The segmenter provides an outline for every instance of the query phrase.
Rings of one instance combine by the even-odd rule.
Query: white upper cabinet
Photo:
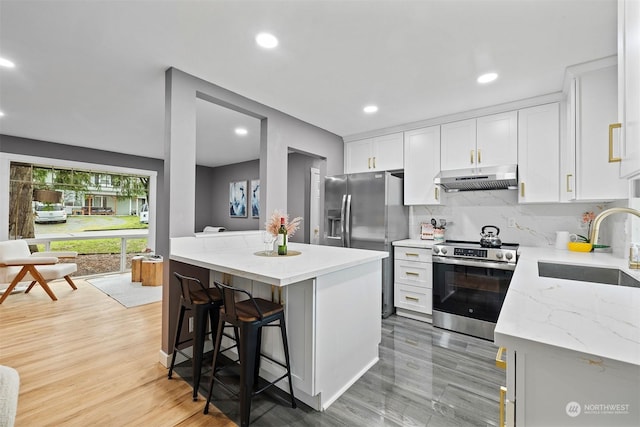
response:
[[[513,111],[451,123],[442,125],[441,156],[441,170],[466,169],[472,171],[484,167],[501,165],[516,164],[518,147],[517,132],[517,111]]]
[[[559,168],[560,118],[559,103],[553,103],[524,109],[518,110],[518,166],[519,184],[518,199],[519,203],[543,203],[559,201]]]
[[[466,168],[475,169],[476,130],[476,119],[460,121],[441,125],[441,166],[442,170],[466,169]]]
[[[610,137],[610,124],[615,123],[617,119],[617,70],[616,59],[613,57],[584,64],[568,69],[568,75],[572,78],[569,83],[568,136],[564,142],[567,146],[562,148],[563,155],[561,181],[561,200],[597,201],[628,198],[628,184],[626,179],[620,179],[620,162],[612,162],[610,157],[615,144]]]
[[[517,111],[513,111],[504,113],[481,117],[477,119],[477,145],[476,160],[478,168],[482,167],[517,164],[518,141],[517,136]]]
[[[361,172],[403,169],[404,165],[404,159],[403,136],[401,132],[392,134],[345,143],[345,173],[356,173]]]
[[[405,160],[404,171],[404,205],[432,205],[441,203],[441,195],[439,187],[434,184],[434,178],[440,171],[440,125],[404,132],[404,156]]]
[[[640,1],[634,0],[618,0],[618,119],[621,126],[619,130],[620,138],[620,145],[619,156],[621,157],[620,172],[620,177],[630,177],[640,172],[640,25]]]

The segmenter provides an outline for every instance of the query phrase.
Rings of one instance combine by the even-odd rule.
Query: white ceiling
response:
[[[262,1],[222,0],[196,1],[65,1],[0,0],[0,55],[17,63],[15,69],[0,69],[0,133],[157,158],[164,156],[164,71],[174,67],[340,135],[345,136],[560,91],[566,66],[616,54],[616,0],[528,0]],[[236,113],[223,113],[221,108],[199,100],[197,110],[198,164],[214,166],[258,158],[259,121]],[[280,39],[279,48],[269,51],[256,47],[254,37],[260,31],[270,31]],[[501,78],[482,87],[474,81],[479,74],[494,69]],[[253,130],[245,138],[237,138],[232,129],[244,119]],[[372,102],[381,108],[375,115],[364,115],[361,108]]]

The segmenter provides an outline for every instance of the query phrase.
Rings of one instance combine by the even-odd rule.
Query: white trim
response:
[[[131,168],[67,160],[24,155],[2,152],[0,155],[0,206],[9,207],[10,175],[10,162],[17,162],[44,165],[50,165],[56,167],[74,169],[82,169],[99,172],[103,171],[108,172],[135,175],[149,176],[149,191],[151,195],[148,242],[148,247],[155,249],[156,234],[155,229],[156,210],[157,171],[137,169]],[[5,208],[0,210],[0,241],[8,240],[9,209]]]
[[[0,159],[7,157],[11,161],[42,165],[50,165],[56,167],[61,167],[73,169],[82,169],[99,172],[115,172],[124,174],[139,175],[145,175],[157,177],[157,171],[144,170],[125,167],[107,165],[59,159],[7,153],[0,153]]]
[[[395,133],[408,131],[436,125],[474,118],[516,110],[541,105],[562,101],[563,95],[562,91],[544,95],[511,102],[490,106],[453,114],[446,115],[428,119],[380,129],[357,134],[348,135],[343,137],[343,141],[346,143],[363,139]]]

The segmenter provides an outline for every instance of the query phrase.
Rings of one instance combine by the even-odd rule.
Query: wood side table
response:
[[[141,267],[142,274],[142,286],[161,286],[163,279],[163,262],[162,258],[146,258],[142,260],[142,269]]]
[[[136,256],[132,258],[131,265],[132,282],[142,282],[142,261],[146,258],[143,256]]]

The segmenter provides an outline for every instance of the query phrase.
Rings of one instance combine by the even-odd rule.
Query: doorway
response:
[[[303,222],[299,232],[289,239],[293,242],[318,244],[321,233],[321,214],[323,195],[323,190],[320,184],[320,177],[326,175],[326,159],[307,153],[291,149],[288,155],[287,184],[287,212],[290,218],[303,217]]]

